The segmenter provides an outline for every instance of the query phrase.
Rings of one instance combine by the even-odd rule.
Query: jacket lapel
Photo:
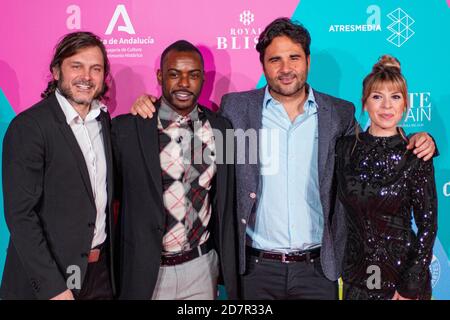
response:
[[[330,140],[332,136],[330,131],[332,127],[332,112],[328,102],[324,98],[320,93],[314,92],[317,104],[318,104],[318,141],[319,145],[318,152],[318,164],[319,184],[321,184],[322,180],[327,176],[326,171],[326,166],[329,154],[329,148]]]
[[[102,111],[100,115],[100,119],[102,127],[103,144],[104,144],[106,162],[107,166],[107,189],[108,205],[111,206],[112,199],[113,193],[113,167],[112,148],[111,143],[110,122],[110,118],[108,113]]]
[[[53,112],[58,122],[59,128],[67,143],[72,153],[75,158],[85,187],[89,198],[95,207],[95,202],[92,188],[90,180],[88,171],[84,157],[76,139],[70,127],[67,123],[63,112],[57,100],[55,95],[53,94],[50,99],[50,103],[52,107]]]
[[[246,110],[248,112],[247,116],[249,120],[249,125],[250,125],[247,129],[256,130],[256,138],[257,144],[255,148],[246,143],[246,155],[249,156],[252,151],[256,151],[256,163],[250,163],[249,159],[246,159],[245,165],[246,169],[249,173],[248,177],[252,177],[254,179],[249,180],[249,185],[247,185],[247,190],[257,193],[259,181],[260,173],[260,160],[259,156],[260,148],[260,131],[262,127],[262,110],[265,92],[265,86],[264,88],[254,91],[254,97],[251,97],[248,102],[249,106]]]
[[[142,152],[147,169],[149,171],[151,178],[158,193],[158,198],[162,200],[162,183],[161,172],[160,155],[158,135],[157,122],[157,115],[151,119],[144,119],[138,116],[136,118],[139,141]]]

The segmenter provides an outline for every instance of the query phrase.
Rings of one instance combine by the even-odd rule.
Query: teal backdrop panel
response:
[[[450,4],[443,0],[417,0],[413,1],[391,0],[356,0],[327,1],[301,0],[291,19],[303,24],[311,33],[311,63],[308,81],[314,89],[351,101],[356,105],[356,116],[362,127],[366,128],[370,125],[367,114],[363,113],[361,104],[362,82],[380,56],[387,54],[393,55],[400,60],[403,73],[408,82],[409,108],[402,125],[407,133],[421,132],[429,132],[435,139],[440,155],[434,159],[436,183],[438,196],[438,235],[434,249],[434,256],[430,268],[432,276],[433,292],[433,299],[450,299],[450,208],[450,152],[449,148],[450,134],[450,8]],[[256,87],[263,87],[267,82],[263,75]]]
[[[9,237],[9,234],[6,225],[3,212],[3,197],[2,184],[0,183],[0,280],[2,277],[4,264]],[[15,114],[10,104],[4,94],[0,87],[0,150],[3,150],[2,144],[4,135],[10,122],[14,118]],[[1,166],[2,160],[0,156],[0,168]],[[0,170],[0,181],[2,174]]]
[[[368,126],[368,117],[361,112],[362,79],[370,72],[373,65],[382,54],[391,54],[400,60],[403,72],[408,82],[410,108],[402,125],[408,133],[426,131],[433,135],[441,155],[434,160],[439,207],[438,216],[439,229],[431,268],[434,288],[433,295],[434,299],[450,299],[450,272],[448,256],[450,255],[450,185],[449,129],[450,109],[450,9],[445,0],[421,0],[409,1],[391,0],[325,1],[301,0],[292,18],[303,23],[311,33],[312,40],[311,51],[311,66],[309,81],[313,88],[354,102],[357,108],[356,115],[363,127]]]

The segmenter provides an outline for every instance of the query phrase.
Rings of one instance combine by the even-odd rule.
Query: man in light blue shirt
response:
[[[259,148],[261,171],[255,224],[247,226],[247,234],[250,239],[252,247],[263,250],[270,250],[288,253],[295,251],[311,249],[321,245],[323,230],[323,214],[320,199],[318,175],[318,133],[317,106],[312,88],[309,88],[308,95],[303,107],[304,112],[291,121],[284,107],[280,102],[273,98],[268,87],[266,87],[262,111],[262,130],[266,132],[261,136]]]
[[[287,18],[279,18],[270,23],[262,33],[256,46],[268,85],[263,89],[227,94],[222,98],[221,107],[222,115],[229,119],[236,131],[259,132],[257,147],[259,156],[257,163],[238,163],[242,156],[237,149],[236,180],[236,213],[238,217],[239,248],[242,295],[244,299],[338,299],[338,279],[341,273],[346,239],[345,217],[343,207],[336,198],[336,185],[334,181],[334,158],[336,141],[341,137],[353,134],[357,124],[354,116],[355,108],[352,103],[314,90],[306,83],[310,65],[310,35],[306,29]],[[415,153],[422,156],[434,154],[434,145],[426,135],[421,144],[410,141],[409,149],[416,145]],[[249,145],[245,152],[255,148]]]

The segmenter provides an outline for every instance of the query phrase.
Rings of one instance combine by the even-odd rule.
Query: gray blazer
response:
[[[335,156],[335,142],[342,136],[353,134],[357,124],[354,117],[355,109],[354,105],[350,102],[314,91],[315,98],[318,105],[318,112],[319,150],[318,159],[320,194],[324,217],[324,231],[322,240],[321,257],[322,268],[326,277],[334,282],[340,276],[345,245],[346,234],[344,210],[336,195],[336,185],[334,176]],[[245,273],[246,268],[245,263],[246,229],[251,213],[256,211],[255,205],[257,200],[254,196],[258,189],[260,170],[259,159],[257,164],[236,164],[236,206],[239,240],[239,269],[241,274]],[[230,93],[223,96],[221,103],[221,114],[232,123],[234,129],[241,129],[245,131],[249,129],[259,130],[262,126],[262,110],[265,88],[246,92]],[[247,154],[249,145],[245,145]]]

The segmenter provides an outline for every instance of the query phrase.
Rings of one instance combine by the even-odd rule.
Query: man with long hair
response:
[[[3,163],[3,178],[5,217],[11,235],[0,292],[1,299],[55,299],[59,300],[86,299],[112,299],[114,292],[112,261],[112,197],[113,179],[112,156],[110,140],[110,118],[105,105],[101,102],[107,91],[106,79],[109,72],[109,64],[103,42],[95,35],[88,32],[76,32],[67,35],[57,44],[50,66],[52,78],[42,96],[43,100],[17,116],[11,123],[4,138]]]

